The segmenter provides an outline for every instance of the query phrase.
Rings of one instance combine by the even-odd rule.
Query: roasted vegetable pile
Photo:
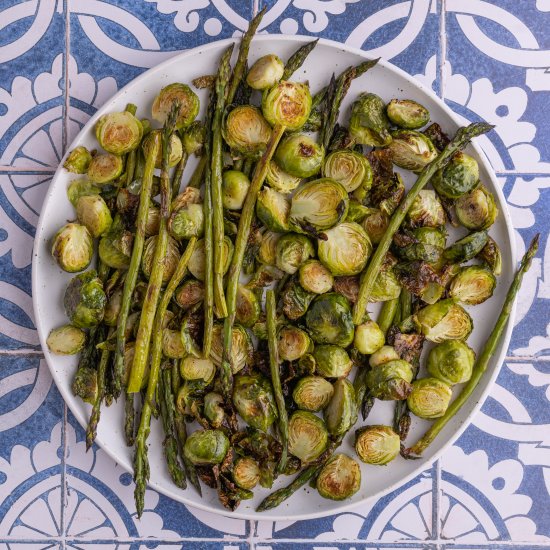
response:
[[[377,61],[368,61],[334,76],[323,89],[310,91],[307,83],[291,80],[316,43],[303,45],[286,63],[273,54],[248,62],[248,50],[262,13],[243,37],[234,67],[230,63],[233,45],[222,54],[216,76],[198,78],[190,85],[174,82],[161,90],[153,103],[102,116],[95,126],[98,150],[76,147],[63,164],[68,171],[83,176],[70,182],[67,193],[76,217],[53,236],[51,253],[62,269],[76,274],[62,299],[70,323],[51,332],[46,343],[55,354],[81,354],[73,383],[74,393],[93,406],[87,432],[88,448],[94,441],[102,407],[124,398],[126,440],[134,449],[135,502],[140,515],[148,476],[147,441],[152,415],[163,425],[166,465],[176,486],[201,491],[201,482],[216,489],[224,506],[233,511],[259,485],[269,489],[277,477],[298,474],[290,485],[267,496],[258,510],[272,509],[311,479],[323,497],[340,501],[357,493],[362,482],[358,460],[375,466],[420,454],[473,390],[497,344],[522,275],[537,247],[535,242],[521,268],[491,339],[478,358],[466,341],[474,328],[467,308],[491,298],[501,267],[499,246],[487,233],[498,213],[493,196],[480,180],[477,161],[462,151],[472,138],[492,129],[481,122],[460,130],[449,139],[423,106],[409,99],[385,100],[366,90],[356,98],[348,114],[339,109],[352,81],[364,75]],[[364,423],[376,399],[396,402],[393,426]],[[404,446],[412,416],[437,420],[426,437],[411,448]],[[211,89],[205,120],[198,121],[199,99],[192,86]],[[356,457],[334,453],[346,436],[355,440]],[[446,223],[464,228],[460,240],[448,243]],[[408,192],[400,175],[406,169],[419,175]],[[377,321],[369,316],[368,305],[384,302]],[[199,159],[193,172],[185,168],[193,154]],[[369,90],[369,74],[361,78],[361,88]],[[452,386],[464,384],[461,394]]]

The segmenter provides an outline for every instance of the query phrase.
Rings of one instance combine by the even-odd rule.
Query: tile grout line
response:
[[[432,513],[434,521],[433,531],[434,539],[440,540],[441,536],[440,529],[441,531],[441,463],[439,458],[434,464],[435,476],[433,485],[434,497],[433,505],[435,508]]]
[[[252,0],[252,17],[255,17],[257,14],[259,10],[259,6],[260,0]]]
[[[69,144],[69,125],[70,93],[69,67],[70,59],[70,8],[69,4],[70,0],[63,0],[65,16],[65,41],[64,64],[64,95],[63,118],[63,128],[62,151],[63,155],[64,155]]]
[[[66,404],[64,401],[63,408],[62,439],[61,473],[61,516],[60,520],[61,534],[61,542],[64,549],[65,535],[65,515],[67,494],[66,479],[66,461],[68,448],[67,447],[67,417],[68,417]]]
[[[438,66],[439,94],[442,100],[444,101],[446,84],[445,79],[445,69],[447,53],[446,17],[446,0],[441,0],[440,5],[439,29],[440,33],[439,37],[440,39],[439,61]]]

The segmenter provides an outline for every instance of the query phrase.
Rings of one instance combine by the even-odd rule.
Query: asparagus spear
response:
[[[134,405],[134,394],[130,393],[125,393],[125,414],[124,427],[125,437],[126,443],[128,447],[133,447],[135,440],[135,417],[136,417]]]
[[[444,427],[455,415],[466,402],[476,388],[487,368],[489,362],[494,353],[503,333],[509,318],[515,298],[521,286],[523,277],[530,267],[533,258],[537,253],[539,241],[539,234],[537,234],[532,241],[521,262],[507,293],[501,312],[493,329],[474,365],[472,377],[449,407],[444,415],[436,420],[419,441],[406,451],[408,455],[421,455]]]
[[[357,302],[354,307],[353,319],[356,326],[362,322],[373,286],[377,277],[386,254],[389,249],[394,235],[403,221],[407,213],[418,194],[426,185],[438,170],[445,167],[455,153],[465,147],[470,140],[491,130],[493,126],[483,122],[470,124],[466,127],[460,128],[454,138],[438,156],[438,157],[424,168],[413,186],[394,213],[383,236],[362,276]]]
[[[278,411],[278,426],[281,439],[282,451],[280,460],[277,469],[280,472],[284,471],[287,462],[288,442],[288,418],[285,401],[282,389],[280,375],[280,364],[278,348],[277,333],[276,305],[275,294],[275,290],[268,290],[266,296],[266,315],[271,378],[273,388]]]
[[[399,305],[400,299],[398,296],[397,298],[390,300],[384,302],[377,320],[377,324],[384,334],[386,334],[392,324],[397,311]]]
[[[282,80],[289,80],[292,75],[302,66],[308,56],[317,44],[319,39],[317,39],[302,46],[290,57],[285,65]]]
[[[176,407],[174,421],[179,451],[180,458],[184,466],[186,476],[191,484],[194,486],[200,496],[202,496],[202,491],[199,478],[194,464],[186,458],[183,451],[187,436],[185,420],[183,416]]]
[[[184,151],[180,160],[177,165],[173,175],[172,182],[172,197],[175,197],[179,192],[181,186],[181,182],[186,165],[189,157],[187,153]]]
[[[186,187],[199,188],[202,183],[206,165],[207,159],[206,155],[204,153],[200,159]]]
[[[106,381],[106,374],[110,356],[110,351],[107,349],[103,349],[101,355],[98,367],[97,378],[97,392],[92,409],[86,432],[86,450],[88,451],[92,446],[97,435],[97,427],[99,422],[101,409],[101,404],[105,395]]]

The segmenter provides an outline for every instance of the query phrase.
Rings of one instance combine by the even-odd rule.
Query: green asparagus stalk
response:
[[[537,234],[532,241],[521,262],[507,293],[503,306],[496,323],[492,331],[475,363],[472,376],[460,393],[450,405],[445,414],[436,420],[419,441],[406,451],[408,455],[421,455],[437,436],[447,423],[451,420],[467,401],[476,388],[487,368],[490,360],[493,356],[503,334],[511,312],[515,298],[521,286],[524,275],[529,270],[533,258],[537,253],[539,241],[539,234]]]
[[[302,66],[306,59],[317,44],[319,39],[317,39],[302,46],[290,57],[285,65],[282,80],[289,80],[292,75]]]
[[[184,447],[187,437],[187,431],[184,417],[176,407],[175,414],[175,418],[174,420],[180,458],[184,466],[186,476],[189,480],[189,481],[197,491],[200,496],[202,496],[202,491],[199,478],[194,464],[185,457],[184,452]]]
[[[172,198],[178,195],[181,186],[181,182],[185,168],[187,164],[188,158],[188,154],[184,151],[180,160],[176,166],[172,179]]]
[[[139,150],[135,149],[127,154],[126,160],[125,173],[125,185],[127,186],[133,181],[135,173],[138,151]],[[135,115],[137,111],[137,106],[133,104],[128,104],[125,110],[131,114]]]
[[[276,307],[275,290],[268,290],[266,296],[266,316],[270,365],[271,379],[278,411],[278,424],[281,441],[282,451],[280,460],[277,468],[278,472],[283,472],[286,466],[288,449],[288,417],[280,377],[280,362],[278,349]]]
[[[486,133],[494,127],[484,122],[470,124],[466,127],[460,128],[454,138],[436,158],[423,169],[415,183],[393,214],[387,228],[368,265],[362,276],[358,299],[354,307],[353,320],[356,325],[361,323],[365,313],[373,286],[392,241],[394,235],[403,221],[407,213],[418,194],[427,184],[436,172],[447,165],[453,155],[467,145],[472,138]]]
[[[133,447],[135,440],[135,417],[136,417],[134,405],[134,394],[130,393],[125,393],[125,411],[124,428],[126,444],[129,447]]]
[[[390,300],[384,302],[381,308],[379,316],[377,320],[377,324],[384,334],[386,334],[392,324],[397,311],[398,307],[400,303],[400,297]]]
[[[97,373],[97,392],[92,409],[86,432],[86,450],[88,451],[92,446],[97,435],[97,428],[100,418],[101,408],[101,404],[104,398],[106,389],[106,375],[110,357],[110,351],[107,349],[102,350]]]
[[[203,154],[200,159],[186,187],[200,188],[202,184],[206,165],[207,161],[207,158],[205,154]]]

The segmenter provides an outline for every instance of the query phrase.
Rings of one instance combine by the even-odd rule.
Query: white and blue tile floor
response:
[[[361,549],[366,548],[455,549],[550,548],[550,247],[548,238],[550,198],[550,0],[0,0],[0,549],[35,550],[50,548],[100,550],[114,549],[257,550]],[[33,320],[31,297],[31,249],[41,204],[53,173],[68,144],[90,116],[114,92],[143,71],[181,50],[241,33],[254,12],[267,5],[261,32],[324,36],[386,58],[433,88],[464,120],[484,119],[496,125],[496,131],[482,142],[505,192],[514,223],[518,255],[535,231],[543,233],[541,251],[522,289],[513,337],[500,376],[481,412],[455,445],[434,466],[393,493],[352,512],[316,520],[295,522],[247,522],[190,509],[153,491],[147,491],[145,516],[138,522],[133,503],[131,477],[97,448],[86,454],[82,430],[70,414],[52,381],[41,353]]]

